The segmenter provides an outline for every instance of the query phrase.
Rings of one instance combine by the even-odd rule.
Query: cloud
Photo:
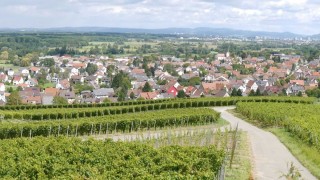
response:
[[[0,27],[55,27],[78,26],[130,27],[137,28],[155,28],[178,27],[221,27],[239,29],[277,31],[291,31],[304,34],[319,33],[320,5],[316,0],[241,0],[243,1],[235,0],[45,0],[47,1],[39,0],[0,0],[0,15],[5,18],[0,18]]]

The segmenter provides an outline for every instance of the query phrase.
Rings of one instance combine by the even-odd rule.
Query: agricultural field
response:
[[[131,178],[162,179],[172,178],[193,179],[221,178],[230,179],[237,177],[244,179],[250,179],[252,170],[249,144],[245,133],[225,126],[227,124],[220,118],[220,114],[208,107],[219,106],[231,106],[235,105],[239,107],[243,104],[256,104],[260,106],[271,104],[305,107],[313,106],[314,98],[266,97],[248,97],[244,98],[214,98],[178,99],[151,101],[137,101],[91,105],[18,106],[5,106],[1,108],[0,113],[2,118],[0,129],[0,161],[7,161],[0,170],[0,178],[27,178],[93,179],[106,179],[110,178],[125,179]],[[147,134],[147,136],[139,136],[139,134]],[[119,141],[114,141],[117,136]]]

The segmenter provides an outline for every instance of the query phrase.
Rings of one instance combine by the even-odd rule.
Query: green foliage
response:
[[[53,99],[53,104],[57,105],[61,105],[68,104],[68,101],[64,98],[59,96],[55,96]]]
[[[179,90],[177,96],[179,98],[185,98],[186,96],[185,92],[183,90]]]
[[[217,121],[221,114],[209,109],[196,109],[184,108],[153,111],[154,107],[152,104],[148,106],[144,105],[142,106],[137,106],[129,108],[125,108],[119,109],[119,108],[89,111],[82,111],[78,113],[70,112],[53,114],[55,113],[40,114],[29,116],[31,114],[23,114],[22,113],[24,119],[38,120],[38,122],[20,123],[3,123],[0,129],[0,139],[23,137],[29,137],[31,132],[33,136],[42,136],[75,135],[90,135],[94,132],[106,132],[111,133],[115,131],[120,132],[131,131],[135,131],[153,128],[157,128],[172,127],[176,125],[194,125],[211,123]],[[61,119],[65,117],[65,120],[61,121],[52,120],[50,121],[45,121],[46,116],[50,116],[51,119],[57,118]],[[11,116],[11,118],[22,118],[17,116],[22,114],[10,114],[9,113],[4,116]],[[106,116],[101,116],[102,113]],[[76,119],[69,119],[71,118],[78,118]]]
[[[241,102],[237,104],[237,111],[249,118],[262,126],[267,127],[273,126],[282,127],[296,137],[302,140],[312,146],[316,147],[320,152],[320,146],[317,140],[320,138],[319,123],[320,117],[318,112],[320,111],[320,106],[313,104],[308,105],[302,104],[294,104],[300,102],[293,99],[288,99],[287,102],[292,102],[291,104],[281,103],[252,103],[254,102],[246,103]]]
[[[320,98],[320,89],[318,88],[313,88],[315,89],[310,89],[306,90],[306,94],[310,97],[315,97]]]
[[[201,80],[200,77],[193,77],[188,80],[184,79],[180,77],[179,76],[178,82],[183,86],[192,86],[199,85],[201,84]]]
[[[15,91],[13,92],[9,95],[7,99],[7,103],[5,104],[10,105],[17,105],[21,104],[21,100],[22,101],[18,91]]]
[[[130,99],[132,99],[132,101],[135,97],[135,95],[132,91],[130,94]]]
[[[112,82],[111,87],[116,89],[120,87],[126,89],[124,90],[129,90],[127,89],[131,88],[131,83],[130,79],[127,74],[122,71],[119,72],[119,73],[114,76],[116,77],[114,77]]]
[[[54,59],[50,58],[46,58],[48,59],[44,59],[41,63],[41,65],[45,66],[46,67],[50,67],[55,65],[55,63]]]
[[[230,96],[234,97],[238,96],[242,96],[242,93],[240,89],[237,90],[236,88],[233,88],[231,93]]]
[[[164,65],[164,71],[166,71],[173,76],[178,76],[177,72],[176,71],[174,66],[172,65],[174,64],[168,63]]]
[[[85,71],[90,75],[92,75],[96,73],[98,69],[97,65],[92,63],[88,63],[86,68]]]
[[[142,89],[142,92],[152,92],[153,91],[152,88],[148,82],[147,81]]]
[[[139,143],[129,143],[106,141],[90,140],[86,141],[76,138],[66,138],[62,137],[56,138],[40,138],[10,140],[0,141],[0,147],[1,153],[0,160],[7,163],[1,167],[0,178],[5,179],[17,179],[21,178],[34,179],[171,179],[174,177],[184,179],[193,179],[197,178],[204,179],[215,177],[222,164],[225,155],[223,151],[217,150],[214,146],[198,147],[164,146],[157,149],[151,146]]]
[[[77,94],[83,91],[89,90],[90,91],[94,90],[93,89],[93,87],[87,84],[75,84],[74,87],[76,95]]]

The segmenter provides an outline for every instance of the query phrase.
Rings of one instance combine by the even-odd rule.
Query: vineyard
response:
[[[109,116],[103,117],[80,118],[76,119],[53,120],[49,121],[11,122],[3,122],[0,128],[0,139],[23,137],[44,136],[58,136],[62,135],[69,136],[77,136],[99,134],[104,134],[116,132],[125,132],[140,131],[146,129],[153,129],[169,127],[200,125],[213,123],[219,119],[220,114],[210,109],[204,108],[185,108],[183,109],[176,109],[153,111]]]
[[[205,107],[237,105],[237,109],[249,117],[257,117],[259,110],[254,112],[249,109],[271,105],[292,107],[292,111],[296,111],[301,107],[313,107],[314,98],[270,97],[240,97],[235,98],[209,98],[138,101],[98,104],[86,104],[39,106],[6,106],[0,107],[1,124],[0,129],[0,162],[6,162],[0,169],[0,178],[8,179],[12,178],[25,179],[207,179],[221,177],[226,162],[231,164],[236,144],[241,143],[235,130],[219,130],[207,129],[192,131],[188,130],[177,132],[177,128],[188,127],[200,127],[215,124],[220,118],[220,113]],[[263,119],[268,125],[280,125],[286,127],[291,131],[296,130],[285,123],[289,120],[290,116],[281,116],[290,110],[275,110],[274,115]],[[99,136],[111,137],[115,134],[129,134],[126,142],[113,142],[109,140],[94,140],[89,138]],[[155,132],[160,130],[165,133],[145,139],[137,137],[132,139],[131,133]],[[299,118],[296,114],[293,118]],[[236,174],[229,177],[237,177]]]
[[[312,104],[296,104],[274,103],[237,103],[237,111],[247,117],[252,121],[258,121],[261,125],[266,127],[275,126],[283,127],[288,132],[312,146],[316,147],[320,152],[320,141],[319,143],[320,135],[320,105]]]
[[[224,159],[224,151],[218,150],[213,146],[204,146],[200,147],[192,146],[165,146],[157,148],[145,144],[130,142],[123,143],[119,142],[90,140],[86,141],[82,141],[76,138],[68,138],[61,137],[57,138],[38,138],[26,139],[4,140],[0,141],[0,160],[2,163],[0,171],[0,177],[7,179],[13,178],[24,179],[173,179],[207,179],[215,177]]]
[[[239,102],[275,102],[296,103],[309,104],[314,102],[314,98],[274,97],[245,97],[243,98],[208,98],[186,99],[175,99],[163,101],[164,100],[148,101],[131,101],[124,103],[118,103],[96,104],[77,105],[79,104],[71,105],[49,106],[4,106],[0,112],[0,116],[2,119],[13,120],[50,120],[78,118],[89,117],[104,116],[118,114],[132,113],[144,111],[168,109],[188,108],[195,107],[227,106],[235,105]]]

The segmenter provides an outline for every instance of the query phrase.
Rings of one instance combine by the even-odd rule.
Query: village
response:
[[[231,58],[229,52],[216,54],[214,61],[208,63],[205,59],[196,61],[192,59],[187,61],[171,56],[159,56],[157,61],[147,63],[147,67],[143,67],[142,61],[137,61],[140,57],[135,57],[109,58],[105,56],[96,57],[78,56],[71,57],[70,55],[58,56],[48,56],[40,57],[38,62],[29,67],[21,68],[17,70],[7,69],[0,73],[0,101],[1,105],[5,105],[9,96],[13,89],[17,90],[23,104],[30,104],[37,105],[39,104],[48,105],[56,103],[53,98],[58,97],[65,99],[69,104],[76,103],[99,103],[119,100],[118,96],[117,89],[111,87],[112,79],[120,71],[128,75],[131,84],[130,88],[126,91],[126,95],[122,100],[162,99],[165,98],[188,97],[192,98],[199,97],[260,96],[306,96],[306,90],[317,88],[320,75],[317,71],[320,63],[320,60],[314,60],[310,62],[304,61],[301,56],[296,55],[274,54],[268,59],[261,57],[248,57],[242,60],[241,57]],[[42,88],[38,86],[39,82],[44,80],[40,78],[44,78],[52,86]],[[85,70],[89,64],[96,67],[90,74]],[[45,67],[43,61],[52,62],[52,68]],[[152,68],[152,73],[145,72],[146,68]],[[76,90],[75,86],[80,86],[85,87]],[[273,59],[281,60],[276,63]],[[144,88],[148,83],[148,87]]]

